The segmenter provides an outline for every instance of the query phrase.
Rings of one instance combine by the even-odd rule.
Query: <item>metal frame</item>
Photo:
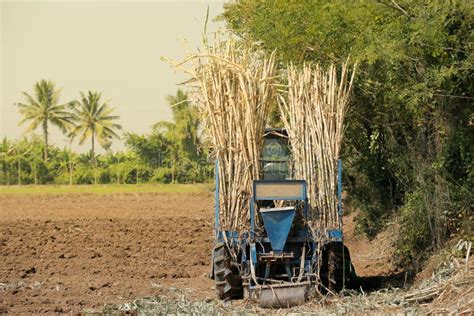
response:
[[[308,213],[307,192],[307,184],[305,180],[254,180],[253,185],[253,191],[252,198],[250,202],[250,236],[253,241],[255,234],[255,202],[260,201],[285,200],[298,201],[304,201],[304,216],[307,220]],[[303,184],[302,189],[301,196],[297,198],[293,197],[273,196],[272,197],[258,198],[256,195],[256,189],[259,184],[290,184],[288,183]]]
[[[218,173],[219,167],[219,162],[217,158],[215,161],[215,189],[215,223],[214,227],[216,232],[216,239],[219,240],[220,238],[220,229],[219,220],[220,222],[219,214],[220,210],[219,195],[219,171]]]
[[[343,221],[342,216],[343,218],[342,197],[342,163],[341,159],[338,159],[337,164],[337,197],[338,201],[337,203],[339,222],[339,229],[328,230],[327,232],[329,238],[334,240],[343,242],[343,231],[342,233],[343,225]]]
[[[342,231],[342,218],[343,214],[342,203],[342,163],[341,159],[338,159],[338,163],[337,180],[337,192],[338,204],[338,208],[339,222],[340,228]]]
[[[303,183],[303,190],[301,199],[289,199],[290,200],[300,200],[305,202],[304,213],[305,218],[308,218],[307,192],[307,184],[305,180],[255,180],[253,186],[253,195],[250,204],[250,221],[251,226],[250,237],[254,239],[255,221],[255,201],[264,200],[287,200],[289,198],[279,197],[274,197],[262,199],[255,198],[256,186],[257,183],[287,183],[291,182],[295,183]],[[328,233],[330,238],[342,241],[343,237],[342,229],[343,223],[342,219],[343,215],[342,200],[342,162],[340,158],[338,161],[337,180],[337,189],[339,224],[339,230],[329,230]],[[215,163],[215,222],[214,226],[215,230],[215,236],[217,241],[222,241],[222,236],[223,232],[221,232],[219,222],[219,213],[220,209],[219,200],[219,172],[218,174],[219,162],[216,158]],[[225,234],[234,239],[236,234],[238,237],[238,232],[230,232],[230,231]]]
[[[304,180],[254,180],[253,183],[253,200],[257,201],[270,200],[295,200],[293,201],[301,200],[305,200],[307,196],[306,187],[306,181]],[[302,189],[301,196],[297,198],[285,196],[273,196],[269,197],[261,198],[256,197],[256,189],[258,185],[259,184],[303,184]]]

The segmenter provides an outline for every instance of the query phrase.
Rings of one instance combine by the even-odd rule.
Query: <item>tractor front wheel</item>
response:
[[[232,258],[225,244],[226,243],[219,243],[214,247],[213,254],[213,264],[215,287],[218,295],[221,300],[228,299],[235,299],[242,298],[243,296],[242,280],[236,267],[232,263]]]

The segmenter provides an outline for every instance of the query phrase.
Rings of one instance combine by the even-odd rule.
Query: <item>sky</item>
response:
[[[65,103],[79,97],[79,91],[97,90],[102,92],[104,100],[108,100],[121,118],[120,122],[125,132],[149,133],[152,125],[158,121],[171,119],[171,111],[165,99],[169,94],[174,94],[185,77],[175,72],[168,63],[161,60],[162,56],[181,61],[189,50],[196,51],[201,41],[207,7],[209,6],[209,17],[208,33],[224,27],[223,22],[213,22],[214,17],[222,13],[223,0],[131,1],[91,0],[75,1],[18,1],[0,0],[0,71],[0,137],[19,138],[25,135],[26,125],[17,126],[21,118],[15,103],[24,102],[21,91],[32,92],[35,82],[44,79],[52,80],[62,89],[60,101]],[[57,128],[52,127],[50,142],[60,146],[66,146],[70,143]],[[89,150],[90,144],[79,145],[74,143],[71,148],[83,152]],[[112,147],[114,151],[124,149],[122,142],[117,140]],[[39,128],[36,133],[41,134]]]

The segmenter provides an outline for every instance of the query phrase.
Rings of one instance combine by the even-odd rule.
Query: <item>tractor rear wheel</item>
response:
[[[221,300],[226,299],[235,299],[242,298],[243,296],[242,280],[236,267],[232,263],[232,258],[225,244],[226,243],[219,243],[214,247],[213,254],[213,263],[215,286],[218,295]]]
[[[336,292],[341,291],[344,287],[348,288],[352,288],[356,278],[354,268],[351,262],[350,254],[348,248],[340,242],[332,242],[325,245],[323,250],[321,271],[323,284],[325,286],[330,290]]]

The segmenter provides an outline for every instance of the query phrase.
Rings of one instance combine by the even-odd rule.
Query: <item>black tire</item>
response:
[[[321,278],[323,285],[333,292],[337,292],[342,291],[343,287],[352,288],[355,280],[352,280],[355,273],[352,265],[348,248],[340,242],[331,242],[324,246],[322,257],[321,274]],[[346,268],[344,271],[344,264]]]
[[[238,299],[243,297],[242,279],[237,268],[232,263],[232,259],[225,244],[226,243],[218,243],[213,250],[213,263],[215,287],[220,300],[229,299]]]
[[[338,244],[334,243],[329,245],[328,250],[328,277],[329,281],[328,288],[332,291],[338,292],[342,289],[344,285],[343,278],[344,271],[343,270],[343,254],[342,247]]]

